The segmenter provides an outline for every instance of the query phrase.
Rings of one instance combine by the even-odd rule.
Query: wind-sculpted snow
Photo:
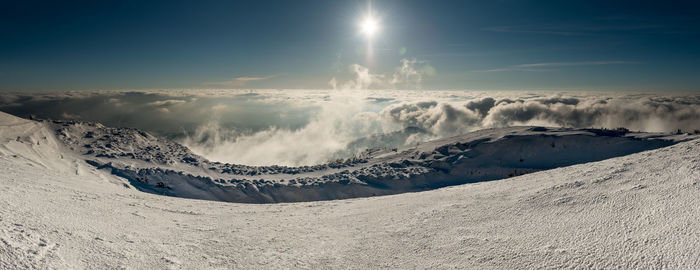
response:
[[[354,157],[320,165],[295,167],[279,166],[250,166],[212,162],[193,153],[180,144],[134,129],[105,127],[99,124],[70,121],[45,121],[55,130],[58,138],[84,157],[89,164],[129,180],[132,185],[142,191],[171,196],[232,202],[263,203],[327,200],[384,195],[427,190],[453,185],[506,178],[547,169],[600,160],[667,146],[694,137],[686,134],[659,134],[633,133],[626,130],[574,129],[531,127],[517,127],[488,129],[408,147],[390,149],[372,148]]]

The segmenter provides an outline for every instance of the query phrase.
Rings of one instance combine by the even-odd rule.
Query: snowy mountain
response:
[[[35,122],[0,113],[0,269],[111,269],[115,268],[162,269],[299,268],[312,269],[423,268],[520,269],[543,268],[631,268],[698,269],[700,254],[700,141],[689,135],[654,135],[613,131],[522,128],[487,130],[404,149],[370,152],[359,162],[303,168],[252,167],[210,163],[179,146],[135,130],[106,128],[96,124],[69,122]],[[169,197],[137,191],[132,185],[147,192],[155,180],[165,181],[169,172],[198,173],[200,178],[184,176],[166,184],[174,197],[182,190],[176,181],[188,182],[215,176],[243,179],[262,178],[289,189],[305,187],[289,180],[315,175],[315,184],[348,187],[386,183],[386,190],[413,186],[425,179],[450,179],[482,173],[463,182],[503,177],[523,171],[531,173],[502,180],[473,183],[422,192],[354,199],[278,204],[240,204]],[[150,169],[149,181],[139,188],[138,180],[121,178],[107,172],[134,173]],[[372,173],[381,183],[359,178],[341,184],[336,175],[353,177],[355,171]],[[614,158],[542,171],[547,168],[593,160],[594,152]],[[212,187],[236,186],[213,181]],[[86,159],[103,169],[84,163]],[[400,172],[409,176],[394,179]]]
[[[71,121],[43,121],[47,129],[55,130],[56,138],[87,163],[128,180],[129,184],[142,191],[171,196],[233,202],[260,203],[308,201],[354,198],[427,190],[466,183],[500,179],[553,168],[600,160],[667,146],[695,137],[687,134],[659,134],[635,133],[621,130],[571,129],[534,127],[514,127],[484,130],[398,149],[372,148],[352,158],[322,165],[297,167],[275,166],[250,166],[212,162],[193,153],[184,146],[135,129],[106,127],[100,124]],[[391,135],[400,137],[420,131],[408,131]],[[370,136],[363,144],[383,141]]]

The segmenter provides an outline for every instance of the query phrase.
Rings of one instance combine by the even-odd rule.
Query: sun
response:
[[[361,21],[360,26],[360,30],[362,33],[368,37],[371,37],[375,35],[379,30],[379,24],[377,20],[375,18],[371,17],[366,17]]]

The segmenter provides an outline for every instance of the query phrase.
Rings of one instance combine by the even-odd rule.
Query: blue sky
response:
[[[401,59],[415,59],[434,68],[435,73],[425,77],[417,88],[426,89],[598,90],[699,91],[700,82],[700,4],[688,1],[373,1],[371,5],[382,27],[371,43],[374,53],[370,59],[366,54],[367,39],[358,33],[357,23],[367,12],[367,1],[318,1],[18,1],[1,4],[0,18],[0,90],[12,91],[33,90],[134,89],[234,87],[239,88],[329,88],[329,80],[334,77],[342,79],[350,76],[349,65],[360,64],[379,74],[392,74],[401,63]]]

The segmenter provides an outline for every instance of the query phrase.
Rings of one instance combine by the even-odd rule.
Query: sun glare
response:
[[[371,17],[367,17],[361,22],[360,27],[362,33],[367,36],[370,37],[374,36],[375,34],[379,29],[379,25],[376,19],[375,19]]]

